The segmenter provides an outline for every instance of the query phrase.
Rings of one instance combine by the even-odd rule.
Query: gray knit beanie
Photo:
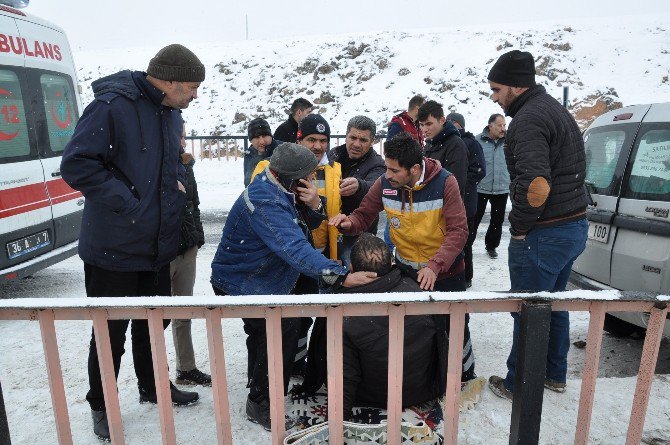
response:
[[[179,44],[171,44],[161,49],[150,61],[147,70],[148,75],[161,80],[183,82],[202,82],[205,78],[205,68],[196,55],[187,48]]]
[[[274,171],[282,178],[293,180],[304,178],[312,172],[318,166],[318,161],[315,155],[307,148],[294,143],[282,143],[274,150],[270,160],[270,169]]]

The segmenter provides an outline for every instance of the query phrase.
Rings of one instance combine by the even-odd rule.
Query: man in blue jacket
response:
[[[322,287],[356,286],[370,282],[376,277],[376,273],[366,272],[348,273],[347,268],[327,258],[310,244],[311,230],[327,219],[322,200],[310,178],[318,163],[317,158],[308,148],[292,143],[283,143],[275,149],[265,170],[255,178],[233,205],[227,218],[220,243],[212,263],[211,283],[217,295],[271,295],[286,296],[291,294],[301,273],[317,280]],[[249,393],[246,404],[246,418],[271,430],[269,395],[267,346],[265,320],[256,318],[243,318],[244,329],[247,334]],[[296,355],[301,318],[283,318],[282,333],[284,392],[286,391]],[[278,297],[277,301],[290,301],[283,297]]]
[[[82,192],[86,199],[79,242],[79,255],[83,259],[87,297],[106,297],[170,295],[170,263],[177,255],[182,210],[185,204],[184,169],[179,161],[182,126],[181,109],[186,108],[197,95],[197,90],[205,76],[205,67],[191,51],[180,45],[174,44],[161,49],[150,62],[146,73],[137,71],[124,71],[99,79],[92,84],[95,99],[83,112],[71,140],[64,150],[61,166],[62,177],[71,187]],[[138,382],[140,403],[156,403],[156,390],[147,320],[132,320],[131,329],[134,367]],[[103,440],[110,440],[94,333],[91,338],[88,361],[89,389],[86,397],[91,407],[95,434]],[[117,378],[129,320],[112,320],[108,322],[115,373]],[[198,393],[180,391],[171,384],[172,402],[176,405],[190,405],[198,400]]]

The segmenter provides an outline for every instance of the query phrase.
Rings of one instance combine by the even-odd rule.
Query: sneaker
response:
[[[555,392],[560,393],[564,393],[566,390],[566,383],[563,383],[559,382],[546,378],[544,382],[544,387]]]
[[[198,402],[199,398],[199,394],[196,392],[182,391],[177,388],[170,381],[170,391],[173,406],[189,406]],[[157,404],[157,397],[155,392],[149,392],[140,388],[139,391],[139,403],[141,404],[148,403]]]
[[[471,288],[472,286],[472,280],[466,280],[465,282],[466,288],[467,290],[467,288]]]
[[[491,249],[487,248],[486,251],[488,255],[491,259],[495,259],[498,258],[498,254],[496,250],[497,249]]]
[[[486,379],[482,377],[478,377],[461,383],[461,390],[459,404],[459,409],[461,412],[473,409],[480,399],[481,393],[486,383]]]
[[[489,386],[493,393],[497,396],[510,401],[510,403],[513,399],[513,395],[504,385],[504,379],[498,376],[493,375],[489,379]]]
[[[211,386],[212,382],[210,375],[203,372],[196,368],[189,371],[183,371],[177,370],[177,375],[175,383],[181,385],[194,385]]]
[[[263,427],[267,431],[271,431],[270,404],[269,400],[265,399],[259,402],[255,402],[248,398],[247,397],[246,410],[247,419],[254,423],[258,424]],[[294,426],[294,422],[290,420],[285,416],[285,431],[287,431]]]
[[[91,409],[91,413],[93,422],[93,429],[94,433],[101,441],[106,442],[111,442],[107,418],[105,410],[100,411],[92,410]]]

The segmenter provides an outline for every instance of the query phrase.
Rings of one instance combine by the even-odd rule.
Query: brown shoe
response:
[[[559,382],[546,378],[544,382],[544,387],[558,393],[564,393],[566,390],[566,383],[563,383]]]
[[[498,376],[493,375],[489,379],[489,386],[493,393],[498,396],[511,402],[513,399],[513,394],[505,387],[504,383],[504,379]]]

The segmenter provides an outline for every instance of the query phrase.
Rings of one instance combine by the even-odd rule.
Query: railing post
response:
[[[11,445],[11,441],[7,419],[2,390],[1,381],[0,384],[0,445]]]
[[[271,436],[273,445],[282,445],[285,434],[285,417],[284,394],[283,360],[282,349],[282,318],[281,307],[275,307],[266,309],[266,329],[268,353],[268,368],[271,422]]]
[[[332,306],[327,308],[327,336],[328,402],[329,438],[329,444],[334,445],[341,445],[343,441],[343,376],[342,372],[343,368],[343,346],[342,342],[343,316],[343,311],[342,306]]]
[[[389,345],[388,368],[388,390],[387,413],[387,436],[389,445],[401,445],[401,434],[402,406],[403,374],[403,367],[404,327],[405,305],[389,305]]]
[[[551,303],[531,300],[523,302],[521,306],[517,356],[509,442],[510,445],[527,445],[539,443],[539,436],[541,419],[549,333],[551,317]]]

